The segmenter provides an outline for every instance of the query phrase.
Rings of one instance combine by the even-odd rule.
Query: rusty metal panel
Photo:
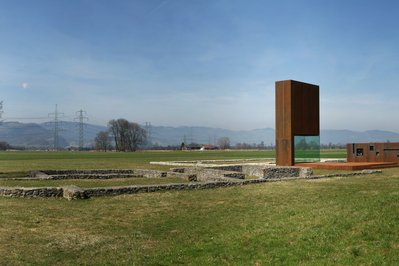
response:
[[[292,117],[291,110],[291,81],[281,81],[276,83],[276,161],[277,165],[286,166],[294,165],[293,140],[291,121]]]
[[[355,162],[354,153],[354,145],[356,144],[354,144],[350,143],[352,144],[348,144],[346,145],[347,155],[347,162]]]
[[[399,163],[399,142],[388,142],[386,143],[357,143],[347,144],[347,162],[384,162],[389,163],[387,162]]]
[[[320,132],[319,111],[319,86],[292,80],[286,80],[282,81],[277,81],[275,86],[276,94],[276,161],[277,165],[286,166],[291,166],[295,164],[294,151],[294,136],[319,136]]]
[[[319,86],[295,81],[292,81],[292,126],[294,135],[299,135],[316,136],[320,135],[319,102]]]

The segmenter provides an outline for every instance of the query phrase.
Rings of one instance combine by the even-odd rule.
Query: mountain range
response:
[[[185,126],[177,127],[152,126],[149,128],[151,144],[163,146],[174,146],[179,145],[183,142],[188,143],[211,144],[216,143],[220,137],[228,137],[232,145],[239,143],[258,144],[262,142],[267,146],[275,144],[275,129],[269,128],[236,131],[218,128],[204,127],[189,127]],[[54,124],[50,123],[43,123],[39,124],[35,123],[5,122],[0,124],[0,141],[5,141],[14,146],[30,148],[52,148],[54,137]],[[362,132],[347,130],[321,130],[320,138],[321,144],[342,144],[358,142],[399,142],[399,134],[395,132],[378,130],[370,130]],[[60,147],[78,146],[79,132],[79,124],[76,122],[61,121],[59,127],[59,137],[58,141]],[[87,124],[84,125],[84,145],[90,147],[93,145],[96,134],[101,131],[107,130],[106,126]]]

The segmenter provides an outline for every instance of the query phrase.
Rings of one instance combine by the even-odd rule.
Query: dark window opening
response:
[[[376,156],[379,156],[380,154],[381,153],[377,151],[376,154]]]
[[[352,153],[355,154],[355,144],[352,144]]]
[[[370,145],[369,148],[370,151],[374,151],[374,145]]]
[[[356,156],[363,156],[363,152],[364,152],[363,148],[357,148],[356,151]]]

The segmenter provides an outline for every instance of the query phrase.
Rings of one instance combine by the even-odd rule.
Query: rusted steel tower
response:
[[[276,164],[280,166],[291,166],[295,164],[295,138],[305,138],[310,136],[314,136],[318,137],[320,135],[319,108],[319,86],[292,80],[286,80],[282,81],[276,81],[275,85],[276,99]]]

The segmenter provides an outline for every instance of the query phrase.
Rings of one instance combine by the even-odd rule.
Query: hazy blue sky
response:
[[[399,82],[399,1],[335,0],[295,0],[289,1],[243,0],[44,0],[0,0],[0,100],[4,100],[4,117],[42,117],[53,111],[55,103],[70,121],[80,108],[87,111],[91,123],[104,124],[110,119],[122,117],[137,122],[149,121],[154,125],[192,125],[240,129],[274,127],[274,84],[276,80],[292,79],[318,84],[321,91],[321,128],[326,129],[350,129],[354,130],[377,129],[399,131],[398,114]]]

